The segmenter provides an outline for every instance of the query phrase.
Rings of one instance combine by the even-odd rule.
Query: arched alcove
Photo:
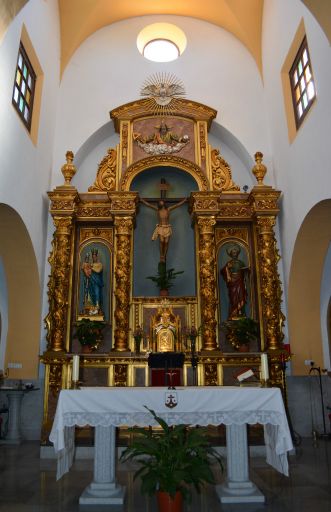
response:
[[[17,212],[6,204],[0,204],[0,254],[3,264],[3,269],[7,287],[7,298],[8,323],[7,340],[2,339],[4,354],[4,366],[8,367],[8,363],[20,363],[22,368],[10,370],[9,378],[36,378],[38,373],[38,363],[40,332],[40,317],[41,309],[40,284],[37,263],[31,240],[25,225]]]
[[[331,200],[329,199],[316,204],[309,212],[305,218],[298,233],[292,257],[289,282],[288,301],[288,320],[291,349],[294,355],[292,363],[294,374],[307,374],[307,369],[303,361],[310,359],[314,361],[317,366],[323,366],[328,362],[324,360],[323,341],[321,327],[321,288],[325,259],[329,248],[330,238]]]
[[[168,268],[173,268],[177,271],[183,270],[184,274],[178,277],[171,292],[175,296],[190,296],[196,294],[195,271],[195,256],[194,233],[192,226],[187,204],[184,204],[171,212],[170,222],[174,231],[170,240],[167,261]],[[156,212],[141,204],[137,217],[134,235],[134,281],[133,285],[134,295],[141,296],[151,296],[158,295],[158,291],[153,283],[146,277],[157,273],[159,258],[159,243],[157,239],[152,243],[151,238],[157,222]],[[179,199],[190,196],[191,192],[198,190],[198,184],[191,175],[179,168],[168,166],[157,166],[146,169],[135,176],[131,183],[131,190],[138,192],[141,197],[155,199],[160,197],[160,180],[164,178],[169,186],[167,193],[169,200],[174,198]],[[175,204],[176,201],[168,205]]]

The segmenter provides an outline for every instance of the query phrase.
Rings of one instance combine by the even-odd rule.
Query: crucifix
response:
[[[187,198],[183,198],[182,200],[175,204],[169,207],[167,207],[165,202],[167,190],[169,189],[169,185],[164,178],[162,178],[159,186],[160,190],[160,198],[156,207],[142,198],[140,200],[144,205],[151,208],[157,212],[157,224],[154,231],[152,235],[152,239],[153,241],[159,238],[160,258],[160,263],[165,263],[169,244],[169,241],[172,234],[172,228],[169,222],[170,212],[176,208],[187,202]]]

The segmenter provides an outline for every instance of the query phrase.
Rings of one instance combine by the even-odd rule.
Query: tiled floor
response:
[[[157,510],[155,500],[140,496],[138,482],[133,483],[133,472],[120,466],[117,472],[118,480],[127,487],[126,501],[123,507],[97,506],[78,506],[78,498],[84,487],[90,483],[92,474],[92,462],[80,460],[76,462],[70,472],[57,483],[55,479],[55,460],[39,460],[39,447],[37,443],[26,443],[18,447],[5,445],[0,445],[0,512],[119,512],[153,512]],[[185,507],[185,512],[253,512],[257,511],[272,512],[331,512],[331,441],[319,441],[315,448],[310,440],[304,440],[301,446],[297,448],[296,455],[290,457],[290,478],[283,476],[267,465],[262,458],[251,458],[251,477],[266,496],[266,503],[262,505],[220,505],[214,487],[208,487],[200,496],[194,495],[191,504]],[[221,481],[222,475],[217,477]]]

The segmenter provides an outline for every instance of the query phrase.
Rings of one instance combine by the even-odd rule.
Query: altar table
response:
[[[125,490],[116,483],[115,474],[115,427],[126,426],[152,426],[156,424],[144,405],[148,406],[171,425],[182,423],[190,425],[226,425],[227,461],[227,478],[225,483],[216,487],[221,502],[233,503],[248,502],[263,502],[265,498],[249,478],[247,435],[247,424],[263,424],[264,430],[267,462],[280,472],[288,476],[287,452],[293,449],[292,442],[280,389],[276,388],[228,387],[180,387],[173,391],[164,388],[83,388],[79,390],[61,390],[50,438],[53,443],[58,459],[57,479],[70,469],[74,455],[74,426],[90,425],[95,427],[94,477],[92,482],[85,490],[79,500],[80,504],[123,504]],[[177,403],[175,407],[170,409],[165,404],[170,392]]]

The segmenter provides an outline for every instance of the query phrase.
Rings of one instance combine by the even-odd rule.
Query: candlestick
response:
[[[75,355],[73,356],[72,371],[72,381],[73,381],[77,382],[79,379],[79,373],[80,361],[80,357],[79,355]]]
[[[265,353],[262,353],[261,356],[261,380],[266,381],[270,380],[269,379],[268,357],[269,356]]]

